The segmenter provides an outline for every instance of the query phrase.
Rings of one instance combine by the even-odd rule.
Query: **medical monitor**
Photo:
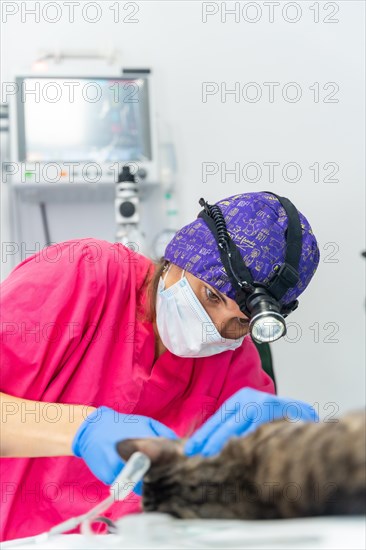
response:
[[[16,154],[20,163],[60,163],[64,168],[64,163],[95,163],[103,167],[103,171],[111,173],[110,167],[119,164],[134,163],[148,173],[148,180],[156,178],[156,168],[155,147],[151,123],[149,75],[131,75],[120,77],[66,77],[36,76],[20,77],[16,79],[17,91],[17,120],[16,129],[17,137]]]

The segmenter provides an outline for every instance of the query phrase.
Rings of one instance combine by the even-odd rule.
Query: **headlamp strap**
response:
[[[285,210],[288,220],[288,225],[285,233],[286,237],[286,242],[285,261],[281,266],[267,287],[268,291],[278,300],[282,298],[289,288],[295,287],[299,279],[298,268],[302,251],[302,232],[301,223],[298,211],[292,203],[287,198],[279,196],[271,192],[267,192],[277,197],[277,198]]]
[[[203,218],[213,234],[217,242],[221,261],[232,282],[233,286],[237,292],[244,291],[254,291],[253,279],[241,256],[238,248],[232,240],[227,230],[225,220],[220,208],[216,205],[209,205],[204,199],[200,199],[199,204],[205,208],[197,216]],[[302,231],[299,213],[291,201],[274,193],[267,191],[267,193],[274,195],[278,200],[285,210],[288,220],[287,228],[285,233],[286,237],[286,243],[285,260],[266,288],[276,300],[280,300],[288,290],[296,285],[299,279],[298,268],[302,251]]]

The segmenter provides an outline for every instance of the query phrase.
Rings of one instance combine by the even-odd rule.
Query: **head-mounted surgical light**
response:
[[[250,319],[249,330],[252,337],[257,343],[272,342],[277,340],[286,334],[286,328],[285,317],[299,306],[297,300],[285,305],[281,305],[280,300],[288,290],[296,285],[299,279],[298,268],[301,256],[302,246],[302,233],[300,220],[298,212],[294,205],[286,198],[273,194],[277,198],[285,210],[288,217],[288,225],[286,233],[286,246],[285,261],[279,268],[267,285],[254,281],[240,254],[239,250],[228,233],[224,217],[218,205],[209,205],[202,197],[198,203],[205,208],[197,216],[204,219],[214,236],[218,245],[221,260],[236,292],[235,299],[241,311]]]

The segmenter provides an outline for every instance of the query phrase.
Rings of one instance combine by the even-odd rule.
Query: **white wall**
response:
[[[68,13],[62,1],[58,3],[62,10],[61,22],[52,24],[42,20],[37,24],[30,15],[23,24],[19,13],[10,17],[3,29],[2,79],[10,80],[15,72],[28,74],[32,63],[42,48],[100,48],[112,46],[121,50],[123,63],[128,67],[152,67],[154,76],[158,112],[171,124],[179,165],[179,200],[181,225],[190,222],[199,212],[198,200],[202,195],[211,202],[244,191],[271,190],[290,198],[308,218],[319,241],[322,259],[314,281],[301,299],[301,307],[292,315],[288,341],[275,343],[273,350],[280,393],[318,403],[322,416],[365,404],[365,315],[364,260],[359,255],[364,248],[364,77],[364,3],[357,1],[281,3],[275,10],[273,23],[269,22],[269,7],[261,2],[240,2],[240,10],[247,9],[246,18],[252,19],[262,11],[262,17],[255,23],[247,22],[242,12],[238,23],[229,14],[225,23],[220,13],[208,17],[206,24],[202,20],[202,2],[137,2],[136,23],[113,22],[112,2],[99,2],[103,15],[96,25],[83,20],[77,8],[74,23],[67,23]],[[262,167],[262,176],[258,182],[249,182],[229,174],[224,182],[220,172],[203,181],[202,166],[206,162],[226,163],[230,169],[238,162],[241,168],[251,161]],[[225,83],[231,90],[238,81],[241,91],[247,82],[256,82],[262,92],[262,98],[255,104],[229,94],[223,102],[219,93],[202,100],[202,82]],[[281,175],[282,167],[290,162],[297,162],[303,173],[298,182],[285,181]],[[295,103],[283,99],[282,91],[288,82],[296,82],[302,91],[301,99]],[[340,168],[333,183],[322,181],[332,169],[323,170],[324,163],[335,163]],[[273,182],[269,182],[267,162],[280,162]],[[311,168],[315,162],[321,163],[320,182],[315,182]],[[266,82],[276,82],[274,101],[269,102]],[[323,89],[331,81],[340,88],[333,97],[338,102],[323,102],[334,89],[334,85]],[[61,71],[70,74],[81,70],[81,65],[75,64],[62,66]],[[83,64],[83,71],[94,75],[100,68],[94,64]],[[320,88],[320,101],[314,101],[314,91],[308,88],[317,82]],[[121,2],[121,20],[133,9]],[[95,235],[100,237],[107,228],[95,225]],[[319,7],[319,23],[314,22],[314,5]],[[285,20],[294,18],[301,9],[299,20],[293,24]],[[75,224],[76,237],[83,231]],[[324,23],[326,17],[340,21]],[[55,210],[52,215],[59,218],[63,214]],[[234,7],[235,2],[226,2],[227,8]],[[31,7],[35,2],[18,2]],[[295,88],[287,90],[291,99]],[[95,17],[92,8],[87,16]],[[8,230],[6,225],[3,229],[5,238]],[[290,169],[288,179],[295,174]]]

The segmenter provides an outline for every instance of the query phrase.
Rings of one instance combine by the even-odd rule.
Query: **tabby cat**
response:
[[[134,451],[142,451],[150,457],[152,465],[144,479],[143,506],[145,511],[165,512],[180,518],[264,519],[343,514],[364,514],[366,510],[366,485],[365,474],[366,466],[365,411],[349,414],[333,422],[305,423],[278,420],[261,426],[248,436],[231,438],[219,455],[207,458],[200,456],[188,457],[183,454],[184,440],[154,439],[132,439],[119,442],[117,448],[121,457],[126,461]]]

